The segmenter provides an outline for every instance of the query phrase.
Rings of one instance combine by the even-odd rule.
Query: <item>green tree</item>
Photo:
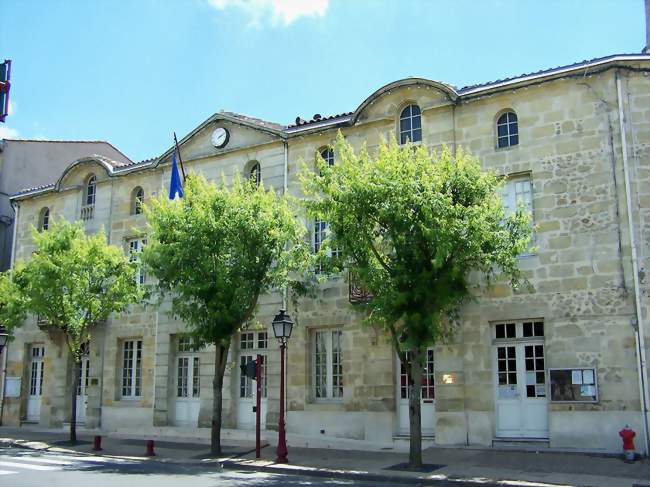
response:
[[[73,374],[71,388],[70,441],[76,442],[76,399],[80,368],[85,345],[90,343],[93,328],[106,322],[111,313],[124,311],[130,304],[138,301],[141,294],[135,280],[135,263],[130,262],[121,248],[107,244],[103,230],[93,235],[86,235],[82,224],[59,220],[51,222],[49,230],[40,232],[32,229],[33,240],[36,248],[30,259],[25,262],[17,262],[12,274],[7,273],[0,277],[0,286],[4,295],[0,300],[0,320],[13,328],[21,325],[26,313],[30,313],[63,334],[73,363]]]
[[[416,468],[422,465],[420,401],[422,374],[427,348],[451,336],[461,304],[474,294],[468,275],[474,270],[482,274],[481,282],[489,283],[492,278],[510,281],[513,288],[525,282],[518,269],[518,256],[527,249],[531,233],[530,217],[521,208],[509,216],[505,215],[501,200],[501,182],[495,174],[482,171],[478,161],[460,150],[455,154],[446,148],[439,153],[431,153],[423,146],[398,146],[396,142],[382,143],[376,156],[371,156],[365,148],[356,154],[339,132],[336,145],[337,163],[330,167],[319,157],[316,171],[303,171],[303,190],[310,199],[305,203],[310,215],[328,222],[331,230],[329,246],[339,248],[338,256],[330,260],[334,270],[349,266],[374,298],[364,307],[368,313],[366,323],[381,324],[409,375],[410,466]]]
[[[213,405],[211,427],[211,449],[213,454],[221,454],[222,388],[228,353],[232,338],[253,316],[260,295],[271,288],[291,284],[290,274],[292,270],[298,270],[307,257],[304,241],[304,228],[296,219],[285,196],[277,196],[273,190],[267,191],[237,177],[230,188],[223,182],[218,186],[205,180],[202,176],[192,175],[186,182],[184,199],[171,201],[163,196],[151,201],[145,210],[150,226],[149,243],[143,254],[143,261],[151,273],[157,278],[156,289],[160,298],[170,295],[172,305],[171,314],[185,323],[188,332],[199,345],[213,344],[215,348],[215,366],[213,384]]]

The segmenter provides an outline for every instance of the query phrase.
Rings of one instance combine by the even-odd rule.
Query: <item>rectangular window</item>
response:
[[[530,214],[531,222],[532,226],[534,223],[534,215],[532,201],[532,184],[530,174],[513,177],[508,179],[502,189],[502,202],[506,216],[510,215],[516,211],[520,205]],[[531,237],[530,247],[532,247],[534,242],[534,233]],[[531,253],[529,251],[525,251],[523,255]]]
[[[141,397],[141,382],[142,350],[142,340],[127,340],[123,342],[122,367],[122,398],[127,399],[132,399]]]
[[[531,213],[531,217],[533,212],[532,203],[532,185],[530,175],[525,175],[509,178],[503,187],[503,206],[507,217],[517,209],[519,204],[523,204],[524,209]]]
[[[128,240],[129,250],[129,261],[138,263],[138,267],[136,271],[136,282],[139,284],[144,284],[146,280],[146,276],[140,264],[141,254],[143,249],[147,242],[146,238],[136,238]]]
[[[314,253],[318,253],[322,247],[325,240],[329,238],[330,234],[329,224],[325,221],[319,220],[314,220],[314,228],[312,238],[312,247]],[[338,257],[340,252],[338,248],[332,248],[330,247],[327,251],[327,256]],[[322,267],[320,266],[316,269],[316,273],[322,272]]]
[[[342,346],[342,330],[338,329],[316,330],[313,335],[312,356],[312,380],[314,395],[314,399],[337,399],[343,396]]]

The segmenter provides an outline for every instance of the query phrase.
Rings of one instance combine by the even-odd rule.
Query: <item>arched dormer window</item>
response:
[[[81,210],[81,220],[87,221],[93,219],[94,215],[94,209],[96,197],[96,184],[97,180],[95,175],[90,175],[86,181],[84,192],[83,204]]]
[[[251,167],[249,173],[249,177],[250,181],[254,183],[255,185],[259,187],[261,183],[261,167],[259,162],[254,162]]]
[[[498,118],[496,124],[497,144],[497,148],[505,148],[518,145],[518,121],[516,113],[510,110],[501,114]]]
[[[333,166],[335,161],[334,156],[334,150],[330,147],[326,147],[320,150],[320,155],[325,162],[326,162],[328,166]]]
[[[408,140],[412,143],[422,142],[421,110],[418,105],[412,104],[403,109],[400,115],[399,128],[400,136],[399,138],[400,144],[406,144]]]
[[[39,215],[38,226],[38,230],[41,231],[48,230],[49,226],[49,221],[50,211],[48,207],[43,207],[45,208],[42,208]]]
[[[143,213],[144,194],[144,190],[140,187],[136,187],[132,192],[131,203],[131,215],[138,215]]]

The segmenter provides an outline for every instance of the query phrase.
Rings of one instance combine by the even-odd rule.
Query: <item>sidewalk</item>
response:
[[[225,468],[256,470],[271,472],[381,481],[419,485],[432,485],[437,481],[452,481],[457,480],[476,481],[478,485],[488,480],[501,481],[506,485],[550,485],[607,487],[650,487],[650,464],[647,459],[628,465],[618,458],[572,453],[558,453],[468,449],[434,447],[424,450],[424,462],[438,467],[430,472],[422,473],[399,470],[387,470],[388,467],[407,461],[408,455],[404,453],[359,451],[289,447],[289,465],[275,465],[275,444],[263,447],[261,459],[255,460],[254,443],[228,440],[223,456],[216,458],[209,456],[209,445],[202,443],[190,443],[171,438],[155,442],[156,461],[205,464],[221,462]],[[86,432],[79,432],[80,444],[72,447],[66,444],[67,432],[60,430],[39,430],[24,428],[0,427],[0,446],[14,444],[22,447],[91,454],[93,434]],[[102,440],[103,455],[138,458],[144,458],[146,438],[139,439],[108,436]]]

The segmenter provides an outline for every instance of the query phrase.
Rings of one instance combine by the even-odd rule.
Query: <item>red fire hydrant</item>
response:
[[[631,429],[627,425],[619,432],[619,436],[623,439],[623,445],[624,457],[626,462],[633,462],[635,458],[635,448],[633,439],[636,435],[635,431]]]

